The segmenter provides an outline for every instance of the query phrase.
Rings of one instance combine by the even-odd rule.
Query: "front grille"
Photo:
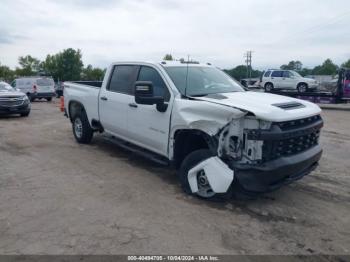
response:
[[[315,115],[317,116],[314,116],[297,120],[281,122],[276,123],[280,128],[283,131],[297,128],[309,125],[321,120],[322,119],[320,115]]]
[[[264,140],[263,149],[263,162],[277,159],[281,157],[286,157],[298,154],[303,152],[317,145],[319,140],[320,132],[322,125],[322,120],[321,116],[317,115],[312,117],[297,120],[275,123],[272,125],[278,126],[280,130],[281,138],[279,139]],[[283,137],[284,132],[286,134],[295,134],[292,136],[287,136]],[[316,124],[321,121],[320,125]],[[306,131],[301,133],[300,130]]]
[[[22,98],[16,98],[18,97],[11,98],[13,97],[9,97],[5,98],[0,98],[0,106],[4,107],[19,106],[23,104],[24,102]]]
[[[320,129],[318,131],[302,136],[294,138],[282,140],[272,141],[265,141],[263,147],[263,161],[270,161],[282,157],[286,157],[300,153],[301,153],[309,149],[318,144],[319,134],[320,136]]]

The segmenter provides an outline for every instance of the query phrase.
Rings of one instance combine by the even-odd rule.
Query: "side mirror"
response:
[[[151,105],[156,105],[157,110],[160,112],[165,112],[167,109],[168,105],[164,103],[164,97],[158,96],[154,96],[153,87],[153,83],[149,81],[136,81],[134,85],[135,102],[138,104]]]

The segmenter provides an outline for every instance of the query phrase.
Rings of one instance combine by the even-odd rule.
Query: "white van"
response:
[[[33,101],[38,98],[39,99],[45,99],[50,102],[55,95],[54,82],[54,80],[50,77],[22,77],[24,78],[19,78],[14,80],[11,85],[20,91],[24,93],[29,97],[31,101]]]

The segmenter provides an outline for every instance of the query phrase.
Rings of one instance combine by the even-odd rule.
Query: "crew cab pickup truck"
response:
[[[106,132],[106,136],[133,151],[141,153],[177,169],[180,182],[185,192],[204,198],[215,198],[230,197],[236,193],[257,194],[274,190],[308,174],[316,167],[323,151],[319,144],[320,131],[323,125],[320,108],[313,103],[288,97],[264,93],[246,91],[233,79],[212,65],[177,62],[162,62],[158,63],[140,62],[122,62],[112,64],[108,69],[102,82],[65,82],[64,97],[66,114],[70,119],[75,139],[80,143],[89,143],[95,131]]]

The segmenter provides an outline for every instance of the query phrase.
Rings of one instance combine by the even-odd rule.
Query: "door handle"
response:
[[[137,104],[133,103],[129,103],[129,107],[137,108],[139,106]]]
[[[108,100],[107,97],[101,97],[100,99],[104,101],[107,101]]]

